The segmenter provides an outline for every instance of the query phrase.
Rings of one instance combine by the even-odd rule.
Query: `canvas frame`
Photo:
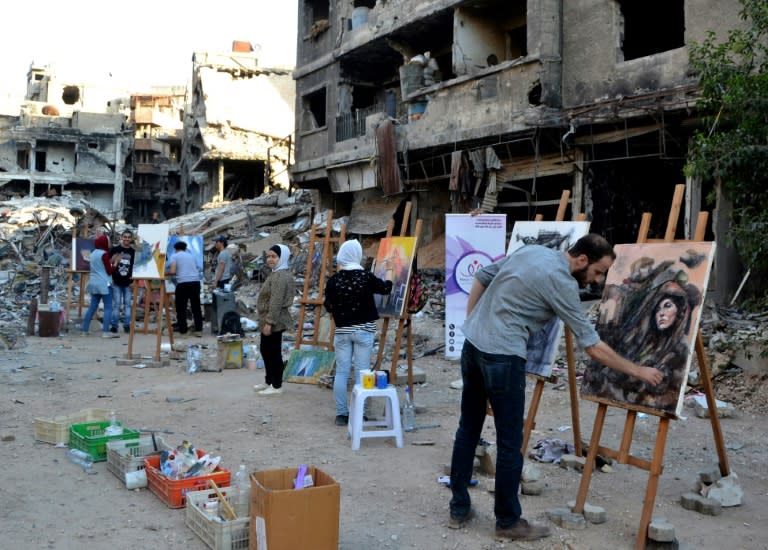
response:
[[[404,315],[407,304],[409,289],[416,249],[416,237],[387,237],[381,239],[372,271],[375,276],[385,281],[392,281],[393,285],[392,292],[388,295],[374,295],[374,300],[380,317],[389,317],[400,318]]]

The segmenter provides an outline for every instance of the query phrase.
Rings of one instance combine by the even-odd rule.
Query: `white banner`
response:
[[[445,324],[445,357],[450,358],[459,357],[464,342],[464,338],[461,327],[465,321],[467,300],[476,272],[504,256],[506,236],[506,215],[490,215],[446,214],[446,224]]]

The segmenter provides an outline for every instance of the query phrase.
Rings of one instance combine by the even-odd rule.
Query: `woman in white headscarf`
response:
[[[342,244],[337,255],[338,272],[328,279],[325,291],[324,307],[333,317],[336,327],[334,337],[334,345],[336,356],[336,368],[333,388],[336,410],[335,424],[341,426],[347,425],[349,415],[347,389],[350,372],[354,367],[354,377],[356,381],[360,370],[369,368],[378,316],[373,294],[390,294],[393,282],[380,279],[362,267],[362,248],[358,240],[350,240]]]
[[[293,327],[293,321],[289,309],[293,303],[295,292],[295,281],[289,269],[288,261],[290,257],[290,251],[286,245],[275,244],[266,252],[266,264],[273,271],[264,282],[260,290],[257,301],[258,324],[261,332],[260,351],[265,367],[265,383],[255,385],[254,389],[261,395],[272,395],[282,393],[282,381],[285,365],[282,358],[282,336],[284,331]]]

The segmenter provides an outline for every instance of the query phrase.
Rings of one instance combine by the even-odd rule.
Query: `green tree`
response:
[[[696,132],[691,143],[686,171],[688,175],[721,181],[722,190],[731,200],[734,206],[732,222],[727,238],[754,273],[768,274],[768,22],[768,2],[764,0],[741,0],[740,16],[743,22],[741,28],[729,32],[725,40],[719,40],[712,31],[703,43],[691,45],[690,61],[699,78],[701,95],[698,106],[706,121],[705,130]],[[754,297],[764,304],[768,294],[768,286],[764,282]]]

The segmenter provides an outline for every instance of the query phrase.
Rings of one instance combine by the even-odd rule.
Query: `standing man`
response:
[[[130,328],[132,301],[132,272],[135,256],[135,250],[132,246],[134,236],[130,230],[124,230],[121,234],[120,243],[110,249],[111,261],[115,269],[112,275],[112,295],[113,299],[111,325],[110,331],[117,334],[120,318],[120,306],[123,305],[123,327],[125,333],[130,333]]]
[[[195,336],[202,337],[203,323],[203,318],[200,299],[200,275],[193,255],[187,251],[187,244],[182,241],[178,241],[173,244],[175,252],[171,258],[169,268],[165,275],[175,277],[176,282],[175,293],[175,301],[178,332],[184,335],[187,331],[187,303],[189,302],[195,324]]]
[[[580,306],[579,289],[593,283],[602,283],[616,256],[611,246],[601,235],[589,234],[577,241],[569,251],[563,252],[538,245],[528,245],[495,263],[480,270],[475,276],[467,303],[468,315],[462,329],[466,338],[461,355],[462,382],[461,416],[454,443],[451,467],[451,491],[449,528],[462,528],[474,515],[468,490],[475,452],[482,431],[488,400],[493,410],[498,444],[495,489],[496,537],[500,539],[534,540],[550,535],[549,527],[531,524],[523,518],[518,492],[523,463],[522,448],[526,375],[525,370],[527,343],[530,335],[536,333],[554,316],[560,317],[571,330],[576,340],[594,360],[653,386],[659,384],[664,376],[655,368],[638,365],[622,357],[602,341]]]
[[[232,258],[230,254],[226,249],[228,242],[225,236],[219,236],[214,239],[215,246],[219,253],[217,257],[217,263],[214,275],[213,284],[215,288],[224,289],[224,285],[228,284],[231,278],[232,266]]]

